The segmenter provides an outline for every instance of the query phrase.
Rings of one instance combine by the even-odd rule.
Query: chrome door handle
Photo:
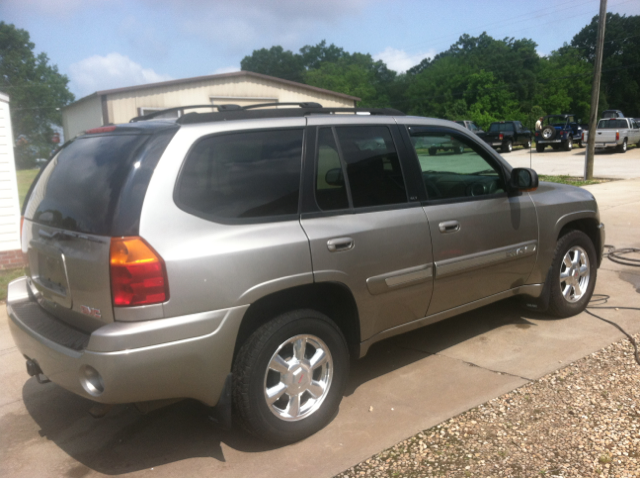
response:
[[[439,229],[441,233],[451,233],[456,232],[460,230],[460,226],[459,222],[455,220],[450,220],[452,221],[447,221],[439,223]]]
[[[347,251],[353,249],[355,244],[352,238],[346,237],[338,238],[328,240],[327,245],[329,251],[334,252]]]

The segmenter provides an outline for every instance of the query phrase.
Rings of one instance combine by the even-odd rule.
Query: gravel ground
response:
[[[346,471],[335,477],[640,477],[640,366],[635,362],[632,345],[625,339],[553,373],[414,436]]]

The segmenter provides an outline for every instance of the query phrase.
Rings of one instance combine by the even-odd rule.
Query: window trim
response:
[[[412,127],[428,129],[429,132],[447,134],[461,139],[468,144],[469,142],[478,148],[471,148],[477,153],[491,166],[497,170],[505,186],[505,191],[487,195],[451,198],[430,199],[423,181],[421,181],[422,194],[425,199],[421,201],[423,206],[447,204],[452,203],[458,203],[513,196],[508,189],[508,172],[502,163],[495,158],[490,152],[486,150],[485,146],[467,135],[461,133],[456,130],[441,126],[421,125],[404,124],[407,143],[408,142],[407,148],[411,150],[412,160],[417,167],[417,169],[422,175],[422,171],[417,153],[411,142],[411,135],[408,128]]]
[[[302,206],[303,185],[304,175],[304,163],[307,128],[301,125],[300,126],[248,129],[218,132],[200,137],[190,146],[182,161],[178,174],[175,181],[172,195],[174,203],[179,209],[187,213],[205,220],[219,224],[232,225],[260,224],[265,223],[293,221],[297,221],[300,217]],[[302,132],[300,164],[300,177],[298,185],[298,208],[296,213],[284,215],[277,215],[246,218],[232,218],[206,214],[182,203],[179,198],[179,186],[183,176],[186,163],[194,149],[202,142],[214,137],[233,135],[244,133],[271,132],[276,131],[285,131],[287,130],[298,130]]]

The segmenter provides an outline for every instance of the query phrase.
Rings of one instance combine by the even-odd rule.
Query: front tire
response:
[[[341,401],[348,377],[349,365],[349,354],[345,339],[338,327],[326,316],[314,310],[298,310],[280,315],[256,330],[239,350],[233,368],[233,400],[234,412],[241,426],[249,432],[265,440],[282,444],[296,442],[313,434],[324,427],[334,416]]]
[[[580,230],[573,230],[561,237],[558,241],[551,269],[550,282],[550,295],[549,312],[553,315],[559,317],[568,317],[581,313],[587,306],[593,293],[597,276],[597,259],[594,245],[590,238]]]

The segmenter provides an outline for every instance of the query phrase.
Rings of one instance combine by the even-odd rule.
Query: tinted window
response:
[[[320,128],[318,134],[317,163],[316,186],[316,199],[319,207],[324,210],[347,209],[349,205],[344,177],[343,170],[333,132],[331,128]]]
[[[89,136],[78,138],[59,152],[44,169],[32,191],[24,215],[36,222],[74,231],[102,235],[120,234],[112,228],[124,186],[135,175],[137,168],[133,168],[134,163],[144,160],[144,155],[151,143],[151,135],[131,134]],[[148,181],[136,188],[140,191],[138,206],[130,204],[125,207],[137,210],[137,217],[131,220],[135,223],[139,220],[139,211]],[[155,162],[161,154],[168,140],[162,142],[161,151],[155,151]]]
[[[626,129],[628,126],[627,121],[623,119],[610,119],[606,120],[600,120],[597,129]]]
[[[512,123],[494,123],[490,125],[489,133],[507,132],[513,132],[514,128]]]
[[[423,179],[429,199],[453,199],[501,193],[505,191],[502,177],[498,168],[493,166],[484,156],[485,154],[479,146],[469,139],[452,131],[422,127],[409,127],[408,131],[421,167]]]
[[[303,130],[299,129],[258,131],[212,136],[197,143],[188,156],[179,179],[176,194],[177,205],[190,212],[209,218],[231,219],[254,218],[297,214],[298,206]]]
[[[384,126],[359,126],[357,127],[339,127],[335,129],[340,143],[340,147],[347,170],[347,177],[354,208],[397,204],[407,202],[407,194],[397,153],[389,129]]]

